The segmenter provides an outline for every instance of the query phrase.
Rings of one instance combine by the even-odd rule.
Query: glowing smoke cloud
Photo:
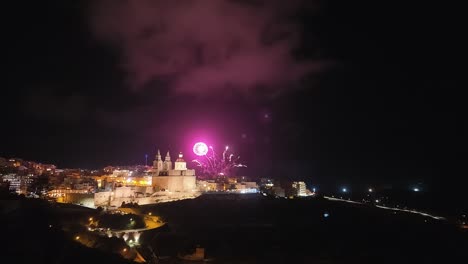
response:
[[[193,160],[202,171],[202,174],[209,177],[230,176],[235,168],[243,167],[247,167],[246,165],[239,163],[240,156],[235,157],[234,153],[229,153],[229,148],[230,147],[226,146],[223,152],[221,157],[217,155],[212,147],[206,148],[206,153],[205,150],[206,144],[202,142],[199,142],[194,145],[193,149],[195,154],[200,156],[202,158]],[[202,153],[206,154],[198,155]]]
[[[125,0],[121,1],[107,0],[100,0],[92,3],[90,24],[97,38],[105,41],[116,47],[120,51],[122,68],[128,74],[127,79],[134,90],[140,90],[145,87],[162,87],[158,85],[148,85],[155,81],[164,81],[174,92],[201,95],[236,92],[243,94],[262,91],[266,95],[275,95],[283,88],[290,87],[306,74],[322,70],[323,63],[315,61],[297,61],[292,54],[300,43],[301,25],[292,18],[300,10],[309,10],[313,12],[316,8],[315,1],[305,0],[173,0]]]

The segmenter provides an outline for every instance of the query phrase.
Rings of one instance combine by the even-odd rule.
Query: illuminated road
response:
[[[95,231],[95,230],[108,235],[109,236],[119,236],[122,234],[139,233],[150,230],[158,228],[164,225],[165,223],[161,221],[159,217],[158,216],[146,215],[142,214],[139,210],[132,208],[121,208],[118,210],[125,214],[134,214],[138,215],[142,217],[145,223],[145,227],[144,228],[132,229],[104,229],[100,228],[94,229],[88,227],[89,232],[90,231]]]
[[[114,234],[124,233],[141,232],[153,229],[158,228],[164,225],[166,223],[161,223],[153,222],[153,220],[147,220],[145,219],[146,228],[132,229],[124,229],[118,230],[114,229],[104,230],[100,232],[109,233],[116,233]],[[87,229],[90,231],[94,231],[96,229],[89,229],[91,228]]]
[[[165,224],[164,223],[160,221],[158,217],[156,216],[150,216],[146,215],[145,214],[144,219],[146,226],[146,230],[162,227],[161,226]]]
[[[160,220],[161,219],[157,216],[156,216],[144,214],[137,208],[119,208],[119,212],[120,211],[126,214],[133,214],[141,216],[145,222],[146,228],[143,229],[146,230],[157,228],[165,224]]]
[[[374,205],[378,208],[379,208],[387,210],[400,211],[409,213],[418,214],[423,216],[430,217],[437,220],[446,220],[446,218],[438,216],[436,216],[426,213],[413,210],[403,209],[393,207],[389,207],[377,205]],[[354,201],[336,198],[332,197],[324,196],[324,198],[332,201],[336,201],[352,203],[357,204],[362,204],[364,203]]]
[[[437,220],[447,220],[443,217],[431,215],[426,213],[413,210],[402,209],[391,207],[382,206],[378,205],[374,205],[379,208],[388,210],[401,211],[410,213],[417,214],[428,217],[430,217]]]

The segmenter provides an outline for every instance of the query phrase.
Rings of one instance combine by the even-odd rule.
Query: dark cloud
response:
[[[293,56],[293,51],[299,47],[301,28],[299,22],[290,18],[304,7],[314,11],[315,5],[307,1],[234,1],[230,0],[196,1],[189,0],[175,1],[108,1],[102,0],[92,6],[91,24],[94,32],[98,38],[117,46],[121,50],[122,66],[127,73],[130,86],[139,91],[154,80],[167,80],[173,92],[193,94],[207,94],[234,93],[247,94],[261,86],[263,93],[271,95],[293,84],[306,74],[320,70],[323,64],[316,61],[298,61]]]
[[[54,121],[70,123],[82,120],[88,116],[90,110],[88,100],[85,96],[74,94],[76,95],[58,95],[46,90],[39,90],[26,96],[22,102],[23,104],[23,112],[26,114],[31,116],[40,121]]]

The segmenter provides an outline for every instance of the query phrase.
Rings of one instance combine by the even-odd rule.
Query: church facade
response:
[[[159,149],[153,163],[152,181],[152,185],[154,189],[159,191],[182,192],[194,191],[196,188],[196,181],[195,170],[191,169],[187,169],[182,153],[178,154],[178,159],[174,162],[174,166],[173,166],[170,155],[168,151],[163,162]]]

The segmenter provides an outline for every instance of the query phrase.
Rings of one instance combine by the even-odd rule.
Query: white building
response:
[[[145,184],[124,184],[127,186],[116,187],[114,186],[108,190],[103,192],[96,192],[94,195],[94,207],[103,206],[119,207],[123,203],[136,203],[140,205],[194,198],[201,194],[197,192],[195,170],[187,169],[186,163],[183,158],[182,154],[179,155],[173,166],[169,152],[168,151],[164,161],[161,158],[159,149],[153,163],[153,167],[150,173],[149,179],[144,178]],[[126,183],[133,183],[133,178],[130,171],[127,175],[130,178],[120,177],[111,177],[117,179],[121,178],[127,181]],[[151,185],[145,183],[150,181]]]
[[[235,185],[237,192],[242,193],[257,193],[259,188],[256,182],[240,182],[242,183],[238,183]]]
[[[293,194],[296,196],[305,196],[307,195],[306,191],[306,186],[305,182],[301,181],[297,181],[299,182],[293,182],[292,184],[292,188],[293,188],[295,193]]]
[[[19,194],[24,193],[22,194],[26,193],[27,189],[31,184],[33,181],[34,176],[30,175],[26,176],[20,176],[16,174],[12,173],[14,174],[9,174],[2,176],[2,181],[5,182],[9,182],[9,190],[15,192]]]
[[[131,176],[132,172],[128,170],[113,170],[112,175],[112,177],[127,177]]]
[[[162,161],[160,151],[158,150],[156,157],[153,163],[153,169],[152,186],[157,190],[161,191],[161,190],[173,192],[183,192],[192,191],[196,190],[196,181],[195,170],[191,169],[187,169],[182,153],[180,153],[177,160],[175,162],[173,169],[171,159],[169,152],[167,152],[164,162]]]
[[[9,190],[18,193],[20,193],[21,181],[21,177],[20,177],[15,174],[7,174],[7,175],[2,176],[3,182],[9,182]]]

